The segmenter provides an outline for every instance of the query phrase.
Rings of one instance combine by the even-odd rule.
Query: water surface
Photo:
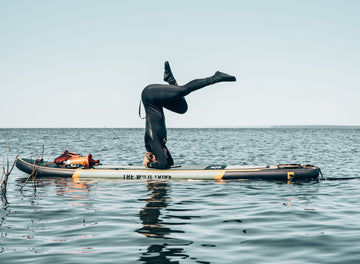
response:
[[[360,206],[360,183],[359,179],[295,183],[289,184],[276,182],[254,181],[234,181],[226,182],[204,181],[165,181],[157,182],[109,180],[78,180],[58,178],[30,180],[20,192],[27,175],[16,169],[11,174],[7,195],[8,205],[3,198],[0,213],[0,263],[49,263],[53,261],[60,263],[356,263],[360,258]],[[177,164],[218,164],[269,165],[281,163],[310,163],[321,167],[325,177],[339,178],[360,177],[359,161],[360,157],[359,129],[291,128],[270,128],[266,129],[169,129],[168,146]],[[44,145],[46,159],[53,159],[67,149],[84,154],[91,153],[104,163],[141,164],[144,151],[142,129],[0,129],[0,151],[6,153],[5,136],[10,140],[12,159],[20,149],[23,157],[32,157],[41,153]]]

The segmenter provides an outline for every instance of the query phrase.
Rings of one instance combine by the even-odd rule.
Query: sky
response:
[[[218,70],[237,76],[237,83],[218,83],[192,93],[186,97],[189,107],[188,113],[181,115],[165,111],[167,127],[253,127],[279,125],[360,125],[360,0],[236,0],[232,1],[192,0],[170,1],[106,0],[0,0],[0,127],[144,127],[144,122],[137,114],[142,89],[149,84],[162,82],[164,61],[168,60],[179,84],[185,84],[193,79],[211,76]]]

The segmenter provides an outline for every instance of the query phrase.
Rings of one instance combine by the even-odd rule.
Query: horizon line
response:
[[[215,126],[193,127],[174,127],[172,126],[166,128],[170,129],[222,129],[245,128],[360,128],[360,125],[258,125],[256,126]],[[144,127],[129,127],[103,126],[95,127],[91,126],[87,127],[60,126],[58,127],[0,127],[0,129],[144,129]]]

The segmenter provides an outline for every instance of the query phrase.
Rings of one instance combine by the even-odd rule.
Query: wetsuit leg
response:
[[[176,99],[170,102],[164,104],[164,108],[168,109],[169,110],[180,114],[184,114],[187,110],[188,108],[187,103],[184,97],[181,98],[177,99]],[[164,68],[164,81],[169,83],[170,85],[174,85],[178,86],[177,82],[172,72],[170,65],[168,61],[165,61]]]
[[[173,100],[169,102],[164,104],[164,108],[165,108],[171,111],[179,114],[183,114],[188,110],[188,106],[186,101],[184,97],[181,97],[181,98]]]
[[[207,86],[218,82],[227,81],[236,81],[235,77],[220,72],[216,72],[214,76],[208,77],[209,78],[196,79],[182,86],[171,85],[167,85],[155,84],[147,86],[143,91],[142,96],[143,100],[147,100],[163,106],[174,100],[179,99],[187,95],[192,92]]]
[[[143,91],[142,96],[143,99],[156,103],[162,106],[166,105],[175,100],[177,100],[192,92],[205,86],[211,84],[211,83],[208,84],[197,80],[195,80],[183,86],[182,86],[155,84],[147,86]]]

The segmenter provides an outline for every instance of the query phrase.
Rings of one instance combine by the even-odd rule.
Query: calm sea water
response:
[[[346,129],[304,128],[269,128],[265,129],[169,129],[168,146],[177,164],[217,164],[272,165],[280,163],[310,163],[321,167],[325,177],[341,179],[292,184],[258,181],[237,181],[223,182],[207,181],[129,182],[114,180],[38,179],[28,182],[20,192],[26,175],[15,168],[10,177],[6,203],[3,196],[0,212],[0,263],[99,263],[360,263],[360,181],[356,179],[340,180],[344,178],[360,177],[360,130],[353,128]],[[0,154],[6,154],[5,136],[9,139],[12,159],[21,149],[21,157],[31,157],[45,150],[44,158],[51,160],[66,150],[87,154],[91,153],[104,163],[141,163],[144,151],[142,129],[0,129]]]

